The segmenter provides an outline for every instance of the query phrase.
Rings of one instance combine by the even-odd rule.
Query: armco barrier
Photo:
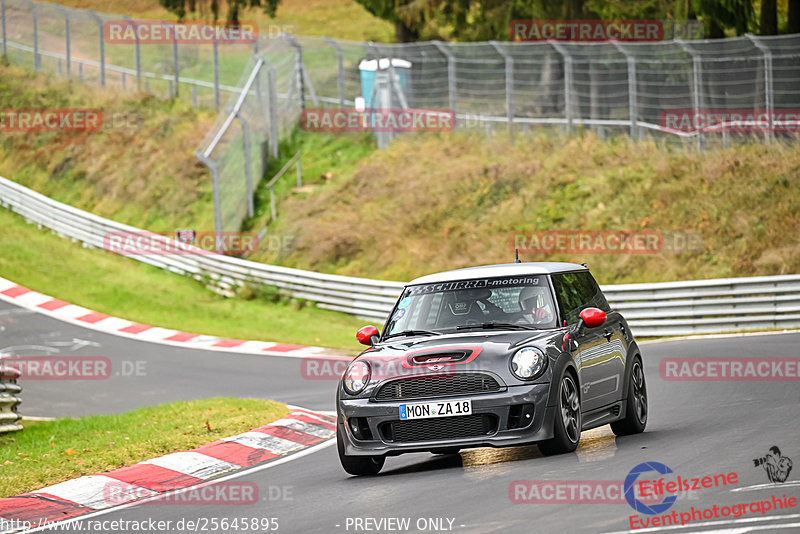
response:
[[[17,384],[17,380],[21,374],[18,370],[0,365],[0,433],[22,430],[22,425],[17,422],[21,419],[16,410],[21,401],[18,395],[21,391],[21,386]]]
[[[602,287],[613,307],[624,314],[637,336],[656,336],[753,330],[800,328],[800,275],[773,276],[641,284],[610,285]],[[276,286],[296,297],[316,302],[319,307],[339,311],[380,322],[385,320],[404,284],[400,283],[317,273],[265,264],[205,252],[197,255],[133,255],[128,257],[173,272],[209,281],[217,288],[224,290],[247,283]],[[102,248],[105,235],[110,232],[144,232],[139,229],[103,218],[56,201],[0,176],[0,205],[20,214],[28,220],[50,229],[59,235],[77,240],[89,247]]]

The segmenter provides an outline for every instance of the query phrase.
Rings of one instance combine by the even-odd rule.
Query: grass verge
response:
[[[587,262],[601,283],[625,283],[800,273],[800,241],[796,230],[800,225],[800,152],[792,140],[767,146],[757,142],[697,153],[648,141],[634,143],[622,137],[604,141],[591,134],[566,138],[542,135],[518,137],[515,145],[501,137],[489,139],[459,133],[443,135],[402,135],[385,150],[372,152],[349,171],[303,195],[294,195],[280,204],[281,216],[269,227],[272,232],[296,237],[290,254],[262,253],[255,260],[323,272],[400,281],[447,269],[513,261],[516,238],[522,238],[521,250],[535,232],[659,232],[665,236],[664,248],[641,254],[560,252],[558,248],[520,251],[521,260]],[[680,237],[692,237],[692,246],[681,247]],[[667,243],[666,236],[678,236]]]
[[[78,477],[113,470],[166,454],[193,448],[273,422],[288,413],[288,408],[282,404],[266,400],[225,398],[216,398],[168,403],[114,415],[89,416],[73,419],[23,422],[25,428],[19,432],[0,436],[0,498],[30,491]]]
[[[94,310],[138,322],[195,333],[234,338],[314,345],[350,350],[357,349],[354,333],[363,322],[351,316],[317,308],[309,303],[278,298],[275,293],[260,296],[250,291],[246,298],[225,298],[204,288],[200,283],[121,256],[86,248],[29,224],[16,214],[0,209],[0,275],[26,287]]]

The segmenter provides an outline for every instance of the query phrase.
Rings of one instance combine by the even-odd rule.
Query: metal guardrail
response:
[[[800,328],[800,275],[758,277],[601,286],[612,306],[624,314],[637,336],[658,336],[768,329]],[[228,290],[237,285],[258,284],[276,286],[296,297],[316,302],[319,307],[346,313],[383,323],[403,288],[403,283],[325,274],[259,263],[211,253],[197,248],[196,254],[166,255],[130,255],[132,259],[203,281],[210,281],[214,288]],[[138,236],[146,231],[109,220],[56,201],[0,176],[0,205],[18,213],[30,221],[50,229],[59,235],[82,242],[87,247],[104,248],[104,241],[109,233],[130,232]]]
[[[17,406],[22,402],[18,395],[22,388],[16,383],[21,373],[17,369],[0,366],[0,433],[17,431],[23,429],[22,425],[17,422],[22,418],[17,412]]]

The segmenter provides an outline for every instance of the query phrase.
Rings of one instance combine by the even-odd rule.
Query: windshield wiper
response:
[[[501,322],[488,322],[480,324],[472,324],[460,325],[456,327],[456,330],[479,329],[504,328],[527,330],[538,330],[535,327],[521,324]]]
[[[419,335],[439,335],[442,333],[438,332],[429,330],[406,330],[391,334],[385,337],[384,340],[394,337],[404,336]]]

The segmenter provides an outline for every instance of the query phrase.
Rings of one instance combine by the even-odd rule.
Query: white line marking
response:
[[[322,438],[326,439],[335,434],[335,431],[324,428],[320,426],[290,418],[286,418],[279,420],[280,425],[291,429],[296,430]],[[326,421],[327,424],[332,425],[333,423]]]
[[[103,475],[89,475],[50,486],[31,492],[35,494],[48,494],[94,509],[102,509],[109,505],[110,496],[112,491],[122,491],[122,496],[127,495],[130,500],[135,499],[137,495],[151,495],[157,492],[131,484],[125,483]],[[125,498],[114,494],[116,499]]]
[[[322,449],[335,444],[335,440],[329,440],[290,455],[252,468],[246,468],[222,477],[216,478],[205,483],[205,484],[222,482],[272,468],[314,453]],[[197,484],[180,489],[171,491],[167,494],[161,494],[138,501],[114,507],[101,510],[66,520],[57,522],[62,525],[66,525],[79,521],[93,518],[161,499],[168,496],[171,498],[197,487]],[[54,530],[53,523],[47,523],[49,524],[22,532],[19,534],[37,532],[45,530]],[[60,526],[58,530],[64,530],[65,526]]]
[[[791,482],[779,483],[768,483],[748,486],[739,488],[735,488],[730,490],[732,492],[753,491],[764,490],[764,489],[777,490],[788,487],[796,487],[800,486],[800,481],[789,481]]]
[[[786,515],[757,517],[733,519],[703,522],[693,523],[688,523],[685,525],[676,525],[660,527],[650,527],[641,529],[607,532],[603,534],[627,534],[636,533],[659,532],[675,530],[688,529],[722,525],[753,523],[786,519],[795,519],[800,518],[800,514],[790,514]]]
[[[759,331],[734,333],[706,334],[700,334],[683,336],[669,337],[651,340],[641,341],[637,341],[638,345],[662,343],[674,341],[714,339],[721,339],[741,337],[763,336],[772,335],[778,335],[796,333],[800,332],[798,329],[786,329],[777,331]]]
[[[288,352],[262,352],[263,348],[273,347],[278,343],[253,340],[253,344],[231,348],[221,347],[214,347],[213,344],[193,346],[185,342],[167,341],[162,339],[178,332],[174,330],[170,330],[154,326],[146,333],[133,334],[104,328],[99,324],[105,320],[93,325],[76,319],[93,311],[71,304],[53,311],[47,310],[34,306],[27,306],[19,300],[0,293],[0,300],[5,301],[13,305],[28,309],[33,312],[83,328],[129,339],[191,349],[197,349],[221,352],[246,354],[270,357],[303,359],[312,356],[318,356],[318,352],[328,350],[320,347],[309,347]],[[161,339],[149,339],[155,333],[164,334]],[[0,291],[2,291],[3,283],[9,281],[0,277]],[[16,287],[16,283],[10,283],[9,287]],[[252,345],[256,343],[263,343],[263,345]]]
[[[201,479],[207,479],[228,471],[240,468],[241,466],[211,457],[204,454],[192,451],[184,451],[170,454],[145,461],[141,463],[154,465]]]
[[[276,454],[284,454],[303,447],[302,443],[297,443],[289,440],[258,432],[246,432],[241,434],[222,439],[221,441],[232,442],[256,449],[261,449],[269,451]]]
[[[743,534],[754,531],[763,530],[771,530],[791,528],[800,526],[800,523],[790,523],[786,524],[778,524],[764,525],[740,527],[727,529],[721,529],[705,531],[702,531],[702,534]]]

